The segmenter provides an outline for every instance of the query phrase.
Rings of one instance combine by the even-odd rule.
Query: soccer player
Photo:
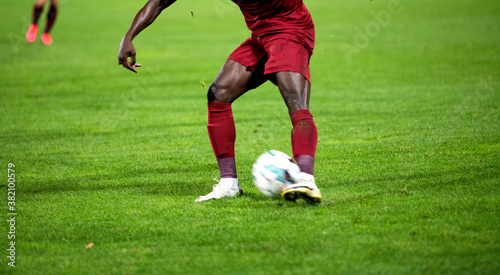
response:
[[[38,25],[39,18],[43,10],[46,0],[36,0],[33,6],[32,19],[31,24],[28,29],[26,35],[26,39],[29,43],[33,43],[37,39]],[[49,10],[47,14],[47,22],[43,33],[41,37],[42,43],[46,45],[51,45],[53,42],[50,32],[52,28],[56,18],[59,4],[59,0],[50,0],[50,5]]]
[[[208,195],[197,197],[196,202],[227,197],[235,197],[243,193],[237,178],[234,147],[236,135],[231,103],[246,92],[259,86],[268,80],[277,85],[288,109],[293,127],[291,137],[293,156],[302,172],[299,182],[289,186],[283,191],[282,196],[285,200],[294,201],[300,198],[313,204],[321,202],[321,194],[314,180],[314,162],[318,137],[316,125],[309,110],[309,103],[311,87],[310,80],[309,61],[313,51],[315,37],[313,20],[302,0],[233,0],[240,8],[252,35],[245,41],[230,55],[207,92],[208,106],[208,135],[217,160],[221,179]],[[136,73],[141,64],[136,64],[136,52],[132,41],[139,33],[153,22],[162,10],[173,4],[176,0],[149,0],[135,17],[128,31],[122,39],[118,55],[118,64]]]

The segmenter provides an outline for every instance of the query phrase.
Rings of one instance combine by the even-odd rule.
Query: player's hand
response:
[[[126,68],[136,73],[137,73],[136,67],[141,67],[141,64],[136,64],[136,53],[135,48],[131,41],[127,39],[124,37],[121,42],[119,51],[118,56],[118,65],[121,65]],[[129,58],[130,56],[130,60],[129,62]]]

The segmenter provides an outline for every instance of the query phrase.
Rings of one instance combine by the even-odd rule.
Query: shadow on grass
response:
[[[334,200],[337,205],[341,205],[350,204],[354,202],[368,205],[386,196],[395,197],[406,198],[410,200],[418,197],[433,196],[440,193],[444,196],[455,196],[488,195],[494,187],[492,183],[500,177],[500,171],[493,165],[483,165],[481,166],[458,167],[451,169],[444,169],[431,172],[418,171],[411,173],[399,174],[377,175],[372,177],[352,178],[354,179],[340,181],[336,184],[338,188],[333,187]]]
[[[118,190],[126,191],[128,188],[133,192],[138,193],[167,195],[184,196],[195,196],[200,190],[199,186],[209,185],[209,183],[200,183],[198,178],[189,177],[192,175],[196,175],[213,167],[207,164],[180,168],[164,168],[141,170],[143,169],[130,169],[104,174],[77,175],[54,179],[41,178],[35,181],[33,179],[30,184],[24,184],[22,188],[22,194],[29,194],[66,192],[89,191]]]
[[[492,164],[484,164],[480,165],[474,165],[462,167],[450,168],[440,170],[436,169],[432,172],[424,171],[407,172],[403,173],[374,174],[371,178],[365,175],[361,177],[338,181],[335,185],[342,186],[351,186],[363,184],[378,183],[384,182],[387,183],[395,183],[400,184],[396,187],[403,187],[408,184],[416,184],[419,186],[427,188],[441,188],[448,185],[469,184],[474,180],[483,179],[494,179],[500,177],[500,171],[496,165]]]

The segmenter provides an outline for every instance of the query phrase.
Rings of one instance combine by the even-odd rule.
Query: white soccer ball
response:
[[[282,152],[275,150],[270,150],[259,156],[259,157],[254,164],[252,170],[252,174],[255,185],[261,192],[267,196],[272,197],[280,196],[284,188],[288,185],[295,183],[300,176],[300,169],[289,156]]]

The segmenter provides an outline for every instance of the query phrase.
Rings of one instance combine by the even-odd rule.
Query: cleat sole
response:
[[[321,203],[321,195],[317,189],[317,191],[306,187],[298,187],[296,188],[295,188],[283,191],[281,195],[285,200],[293,202],[296,202],[297,199],[302,199],[306,201],[308,203],[312,205]]]

